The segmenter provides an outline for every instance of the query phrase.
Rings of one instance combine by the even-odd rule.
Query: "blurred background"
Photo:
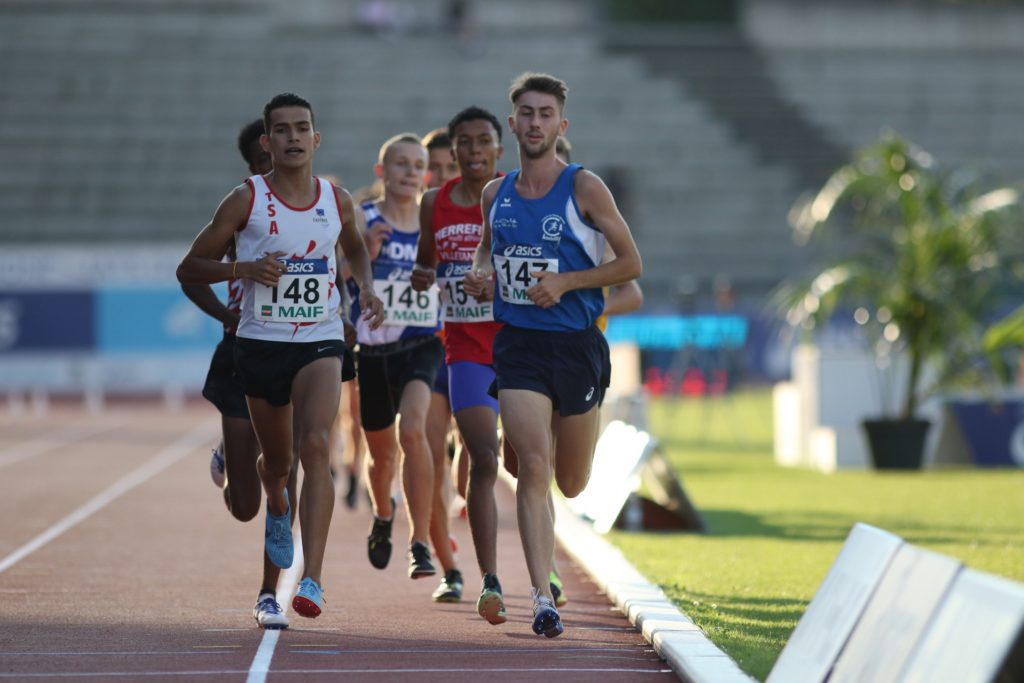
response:
[[[0,6],[0,158],[0,392],[19,404],[59,395],[83,396],[94,402],[115,394],[159,393],[174,401],[198,392],[221,329],[183,297],[173,277],[176,263],[223,196],[248,173],[234,143],[238,131],[276,92],[295,91],[312,101],[323,140],[314,171],[334,175],[350,190],[368,185],[380,143],[401,130],[425,134],[471,103],[507,115],[507,85],[522,70],[541,70],[566,79],[573,158],[602,176],[615,194],[645,258],[643,313],[613,321],[608,337],[640,344],[640,376],[650,390],[700,393],[739,382],[770,382],[790,376],[792,336],[781,335],[767,299],[779,283],[814,266],[814,250],[795,243],[789,217],[795,202],[815,192],[853,152],[891,130],[917,143],[948,165],[966,164],[999,183],[1018,186],[1024,175],[1024,2],[740,0],[404,0],[2,0]],[[508,146],[501,169],[517,166],[515,148]],[[713,372],[686,373],[703,363]]]

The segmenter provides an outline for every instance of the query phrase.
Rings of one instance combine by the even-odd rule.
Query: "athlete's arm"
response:
[[[253,195],[252,188],[246,183],[235,188],[219,205],[212,220],[197,236],[176,270],[177,279],[184,284],[209,284],[236,278],[248,278],[269,286],[276,286],[281,274],[286,271],[286,266],[278,261],[277,257],[285,255],[285,252],[275,252],[253,262],[221,262],[237,230],[243,228],[248,217]]]
[[[181,284],[182,289],[186,296],[203,312],[220,322],[226,331],[235,331],[239,322],[239,315],[224,305],[215,294],[210,286],[206,284]]]
[[[502,181],[501,177],[491,181],[485,186],[481,196],[481,211],[482,217],[481,238],[474,254],[472,269],[464,277],[464,288],[467,293],[481,302],[488,301],[493,298],[493,289],[488,288],[487,284],[493,275],[493,268],[491,260],[492,243],[491,228],[489,220],[490,209]]]
[[[369,321],[371,329],[376,329],[384,322],[383,304],[374,292],[372,270],[365,242],[362,235],[356,227],[354,203],[349,193],[344,189],[335,187],[334,189],[340,209],[342,228],[339,241],[344,257],[348,263],[352,274],[360,290],[359,297],[363,319]]]
[[[544,308],[557,304],[564,293],[572,290],[595,288],[616,285],[636,279],[642,273],[642,261],[628,226],[618,209],[608,188],[597,175],[582,169],[576,174],[575,187],[577,202],[584,217],[603,233],[614,254],[614,258],[591,268],[563,273],[539,272],[530,274],[541,281],[526,292],[534,303]]]
[[[637,282],[634,280],[611,287],[605,298],[603,313],[607,315],[617,315],[631,312],[642,308],[644,297],[642,290]],[[612,261],[616,257],[610,246],[606,244],[605,252],[601,263]]]
[[[436,243],[432,223],[434,203],[438,192],[436,188],[425,193],[421,198],[420,211],[420,233],[417,245],[417,254],[410,278],[411,286],[417,291],[424,291],[430,288],[435,282],[435,270],[437,263]]]

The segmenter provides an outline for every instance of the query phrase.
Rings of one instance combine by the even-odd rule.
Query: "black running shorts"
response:
[[[258,340],[238,337],[235,344],[235,362],[245,394],[252,397],[264,399],[273,406],[284,406],[290,402],[292,384],[299,371],[308,364],[321,358],[336,357],[342,360],[340,381],[346,381],[355,377],[353,360],[342,339],[314,342],[281,342]]]
[[[360,414],[363,430],[377,431],[391,426],[395,421],[404,388],[411,380],[422,380],[432,389],[444,356],[443,345],[439,337],[433,335],[424,336],[388,344],[372,346],[361,345],[358,354],[358,371],[360,395]]]
[[[235,370],[234,357],[235,335],[226,332],[222,339],[215,348],[202,392],[203,397],[210,401],[224,417],[249,420],[249,414],[244,392],[240,378]]]
[[[493,362],[496,375],[492,395],[503,389],[520,389],[533,391],[546,395],[551,399],[554,410],[564,417],[586,413],[595,406],[601,404],[610,381],[611,369],[608,345],[602,333],[594,326],[582,331],[567,332],[529,329],[504,325],[494,339]]]

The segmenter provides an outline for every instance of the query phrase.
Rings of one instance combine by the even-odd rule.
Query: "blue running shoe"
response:
[[[309,618],[315,618],[321,614],[322,609],[322,605],[324,601],[322,588],[316,581],[309,577],[304,577],[300,583],[292,602],[292,607],[299,615]]]
[[[560,617],[550,599],[542,596],[538,595],[536,589],[533,589],[534,601],[532,630],[538,635],[544,635],[548,638],[553,638],[563,633],[563,627],[561,623]]]
[[[268,501],[265,534],[265,550],[269,558],[274,565],[283,569],[290,567],[293,561],[294,549],[291,527],[290,512],[290,506],[287,488],[283,493],[288,507],[285,513],[279,516],[273,515],[270,511]]]

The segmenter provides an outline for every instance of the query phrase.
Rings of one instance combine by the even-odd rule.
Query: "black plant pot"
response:
[[[920,469],[923,461],[925,439],[931,423],[927,420],[915,419],[900,420],[896,419],[863,420],[863,426],[868,438],[872,459],[876,469]]]

